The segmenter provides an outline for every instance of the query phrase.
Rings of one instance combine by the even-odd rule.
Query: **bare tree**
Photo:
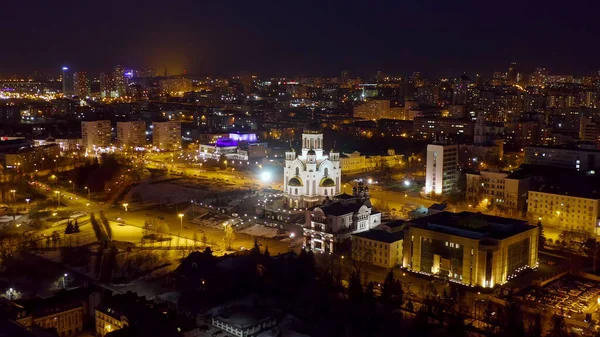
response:
[[[112,240],[112,230],[110,224],[110,223],[103,210],[101,210],[100,213],[100,217],[106,233],[109,240]]]
[[[223,239],[225,247],[226,250],[230,250],[233,240],[235,240],[235,233],[233,228],[232,225],[228,224],[225,226],[224,233],[224,237]]]

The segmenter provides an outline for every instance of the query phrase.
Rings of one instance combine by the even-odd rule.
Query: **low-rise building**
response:
[[[466,201],[474,207],[481,205],[484,207],[496,207],[500,210],[513,215],[521,215],[526,211],[528,190],[531,186],[532,178],[530,175],[521,172],[479,171],[466,171]]]
[[[403,246],[403,266],[415,272],[443,277],[449,280],[471,286],[492,287],[506,282],[525,269],[537,267],[538,261],[538,246],[539,228],[524,221],[469,212],[454,213],[444,212],[410,221],[404,235]]]
[[[304,237],[304,241],[303,248],[315,251],[329,253],[333,253],[335,243],[341,240],[348,238],[352,234],[367,231],[380,225],[381,223],[381,213],[374,211],[370,202],[368,195],[368,189],[360,183],[354,190],[354,195],[343,194],[335,196],[331,200],[327,196],[323,205],[313,207],[306,210],[305,224],[303,229]]]
[[[262,332],[271,329],[277,325],[277,321],[276,316],[267,311],[255,308],[251,308],[242,306],[237,306],[225,309],[220,313],[212,317],[212,325],[229,334],[239,337],[247,337],[256,336]]]
[[[534,190],[530,190],[528,197],[528,214],[531,221],[541,221],[546,226],[564,230],[578,232],[587,235],[600,235],[600,190],[596,190],[599,185],[598,179],[590,177],[589,178],[563,177],[562,181],[557,181],[552,184],[546,184]]]
[[[13,301],[5,300],[5,303],[0,303],[0,307],[4,307],[2,315],[13,320],[21,325],[30,329],[36,326],[45,329],[55,329],[58,336],[66,337],[79,335],[83,331],[84,325],[88,320],[89,304],[94,301],[91,300],[92,293],[86,288],[79,288],[71,290],[67,290],[58,293],[54,296],[46,298],[40,298],[20,299]]]
[[[469,137],[473,136],[474,128],[474,124],[472,121],[468,121],[456,119],[437,117],[418,117],[414,119],[414,124],[413,131],[415,138],[424,139],[433,139],[438,135],[463,135]]]
[[[364,232],[357,233],[352,235],[352,259],[357,261],[369,263],[380,267],[389,268],[402,265],[403,251],[404,225],[404,221],[395,221],[390,223],[386,223],[375,229]]]
[[[35,147],[25,147],[6,153],[0,153],[0,162],[6,169],[13,169],[23,173],[32,172],[36,170],[44,169],[43,165],[57,158],[60,153],[60,147],[56,144],[49,144]]]
[[[174,317],[164,314],[169,310],[165,304],[159,304],[148,300],[133,293],[129,292],[128,293],[115,295],[103,301],[95,310],[95,332],[97,337],[109,336],[120,330],[128,330],[127,336],[144,336],[179,337],[196,336],[198,331],[194,321],[178,316]]]
[[[357,151],[350,153],[344,153],[340,155],[340,163],[343,174],[348,174],[366,172],[379,170],[398,166],[403,164],[403,155],[397,155],[393,149],[388,149],[387,154],[383,155],[361,155],[361,153]]]
[[[543,165],[564,168],[572,168],[583,171],[595,170],[600,168],[600,151],[595,143],[590,144],[582,143],[573,145],[553,146],[529,146],[524,148],[524,163],[529,164]]]

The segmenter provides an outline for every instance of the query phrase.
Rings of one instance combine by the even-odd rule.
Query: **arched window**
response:
[[[314,140],[312,137],[310,140],[310,149],[314,149]]]
[[[324,191],[325,196],[329,195],[328,194],[328,190],[326,188]]]
[[[298,176],[299,176],[299,169],[297,166],[295,170],[295,175]]]
[[[299,189],[295,188],[295,195],[298,195],[298,190]]]
[[[328,175],[328,168],[325,168],[324,171],[324,177],[327,177]]]

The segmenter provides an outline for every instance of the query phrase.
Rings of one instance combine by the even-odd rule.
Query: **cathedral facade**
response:
[[[323,132],[319,125],[314,124],[310,124],[304,128],[302,136],[302,151],[299,156],[295,150],[291,149],[285,152],[284,183],[284,194],[286,205],[290,208],[305,208],[322,204],[324,200],[340,193],[341,174],[340,157],[339,152],[333,150],[326,154],[323,149]]]

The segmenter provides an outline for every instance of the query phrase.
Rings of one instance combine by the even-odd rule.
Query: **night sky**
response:
[[[600,40],[599,1],[462,1],[400,0],[388,1],[366,0],[279,0],[255,1],[147,0],[143,1],[115,0],[90,1],[86,0],[3,0],[0,9],[0,28],[3,33],[0,51],[0,74],[28,74],[34,71],[58,71],[62,65],[94,74],[119,64],[135,68],[155,68],[160,75],[167,64],[170,74],[181,73],[185,68],[189,73],[230,75],[245,70],[267,75],[337,75],[344,68],[357,75],[368,75],[377,70],[402,75],[417,71],[429,76],[441,76],[480,72],[488,77],[495,70],[506,70],[510,61],[516,61],[521,69],[529,70],[536,66],[545,66],[555,74],[566,73],[582,75],[599,69]]]

